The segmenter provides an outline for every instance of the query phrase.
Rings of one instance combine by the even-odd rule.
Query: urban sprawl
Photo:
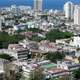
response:
[[[21,5],[22,6],[11,5],[11,7],[4,7],[0,8],[0,80],[80,80],[80,5],[74,3],[70,1],[66,2],[63,7],[63,10],[56,10],[58,9],[52,10],[54,9],[48,10],[42,10],[43,6],[43,1],[41,0],[34,0],[34,7],[27,6]]]

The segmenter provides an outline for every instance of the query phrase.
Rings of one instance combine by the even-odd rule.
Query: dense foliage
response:
[[[17,42],[21,40],[24,39],[24,36],[18,35],[11,35],[11,36],[4,32],[1,32],[0,35],[0,48],[7,48],[8,46],[8,44],[17,43],[19,43]]]
[[[80,68],[77,70],[76,70],[73,72],[74,76],[75,79],[78,80],[80,79]]]
[[[60,39],[69,38],[73,36],[73,33],[66,31],[67,32],[63,32],[57,29],[56,29],[49,31],[46,35],[46,39],[51,41],[55,41],[56,39]]]
[[[33,75],[32,73],[31,76],[29,80],[44,80],[44,76],[45,77],[43,73],[43,69],[41,67],[37,67],[39,68],[36,68],[34,72],[33,71]]]
[[[52,53],[51,51],[51,53],[47,53],[46,58],[47,59],[51,60],[52,62],[56,62],[57,60],[64,59],[65,55],[64,53],[56,52]]]
[[[40,33],[44,31],[38,28],[30,28],[26,30],[34,32],[36,33],[39,32]]]
[[[78,58],[79,64],[80,62],[80,55]]]
[[[32,36],[31,40],[34,41],[41,42],[39,41],[44,40],[46,39],[38,36]]]
[[[11,60],[13,58],[7,54],[3,54],[5,53],[1,54],[0,53],[0,58],[8,60]]]

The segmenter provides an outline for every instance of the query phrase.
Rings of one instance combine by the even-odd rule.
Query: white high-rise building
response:
[[[4,23],[4,17],[0,15],[0,32],[2,29],[2,23]]]
[[[64,8],[65,18],[69,19],[73,19],[74,9],[74,4],[70,1],[69,1],[65,3]]]
[[[20,13],[20,10],[18,6],[14,5],[11,5],[11,13],[17,15],[21,14]]]
[[[74,15],[74,24],[76,25],[80,25],[80,6],[78,5],[75,6]]]
[[[42,11],[43,0],[34,0],[34,11],[38,11],[38,12]]]
[[[0,32],[2,27],[1,17],[0,18]]]

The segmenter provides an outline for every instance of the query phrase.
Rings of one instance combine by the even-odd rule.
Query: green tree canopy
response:
[[[78,58],[80,64],[80,55]]]
[[[60,39],[69,38],[73,36],[73,33],[66,31],[67,32],[63,32],[58,29],[56,29],[49,31],[46,35],[46,39],[51,41],[55,41],[56,39]]]
[[[40,37],[36,35],[37,36],[32,36],[31,40],[39,42],[42,40],[45,40],[45,38]]]
[[[41,67],[37,67],[39,68],[36,68],[33,74],[31,74],[31,76],[30,80],[43,80],[45,76],[43,73],[43,69]]]
[[[73,74],[74,74],[74,78],[76,78],[76,80],[80,79],[80,67],[79,69],[74,71]]]
[[[0,55],[1,60],[2,59],[11,60],[13,58],[7,54],[3,54],[5,53],[1,54]]]
[[[64,59],[65,55],[64,53],[56,52],[52,53],[51,51],[51,53],[47,53],[46,58],[47,59],[53,61],[51,62],[56,62],[57,60]]]
[[[11,36],[4,32],[0,32],[0,48],[7,48],[8,46],[8,44],[18,43],[18,41],[22,40],[26,37],[19,35],[11,35]]]
[[[35,33],[39,32],[39,33],[44,31],[38,28],[30,28],[26,30],[34,32],[37,32]]]

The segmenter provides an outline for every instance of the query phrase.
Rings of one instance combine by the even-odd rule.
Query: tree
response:
[[[30,28],[26,30],[34,32],[36,33],[39,32],[40,33],[44,31],[38,28]]]
[[[14,57],[12,57],[7,54],[3,54],[5,53],[1,54],[0,53],[0,58],[8,60],[10,60]]]
[[[32,75],[30,80],[43,80],[44,78],[43,69],[41,67],[37,67],[34,72],[33,77]]]
[[[80,79],[80,67],[79,69],[74,71],[73,74],[74,74],[74,78],[77,80]]]
[[[57,60],[64,59],[65,55],[64,53],[56,52],[52,53],[47,53],[46,58],[47,59],[51,60],[52,62],[56,62]]]
[[[80,55],[78,59],[78,60],[80,64]]]
[[[46,35],[46,39],[51,41],[55,41],[56,39],[60,39],[69,38],[73,36],[73,33],[66,31],[67,32],[63,32],[58,29],[56,29],[49,31]]]
[[[8,45],[11,44],[18,43],[19,41],[24,39],[26,37],[19,35],[13,35],[11,36],[9,35],[5,32],[0,32],[0,48],[8,48]]]
[[[22,76],[21,72],[17,72],[16,75],[16,80],[20,80]]]
[[[39,42],[42,40],[44,40],[46,39],[38,36],[32,36],[31,40]]]

